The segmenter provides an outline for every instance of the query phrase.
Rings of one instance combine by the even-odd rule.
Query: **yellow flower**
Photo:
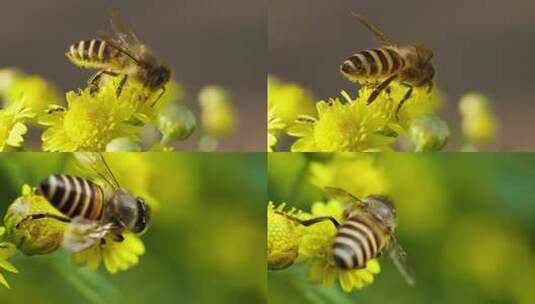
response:
[[[154,91],[145,86],[140,82],[130,76],[122,87],[120,96],[117,97],[117,90],[123,79],[123,75],[115,76],[103,75],[102,80],[99,84],[99,88],[94,97],[105,99],[109,102],[121,104],[121,107],[127,108],[144,122],[154,118],[161,108],[177,100],[182,98],[183,94],[182,89],[178,84],[172,81],[165,85],[165,92],[160,98],[161,90]]]
[[[10,258],[16,253],[16,249],[14,244],[7,242],[0,242],[0,268],[13,273],[18,273],[18,270],[7,260]],[[10,288],[10,287],[3,274],[0,272],[0,284],[4,285],[5,287]],[[0,226],[0,240],[6,230],[5,227]]]
[[[463,132],[467,140],[477,145],[483,145],[491,143],[495,139],[498,127],[497,120],[490,107],[490,102],[487,97],[479,93],[469,93],[462,97],[459,104],[460,110],[463,118],[462,123]]]
[[[267,225],[268,229],[267,240],[267,250],[268,268],[272,270],[277,269],[283,269],[288,267],[293,264],[298,255],[298,248],[301,235],[302,226],[290,220],[283,215],[275,212],[283,212],[290,215],[294,215],[295,211],[284,212],[285,203],[283,203],[275,207],[273,203],[269,201],[267,209]]]
[[[313,283],[322,283],[327,286],[332,286],[338,277],[339,284],[345,292],[350,292],[354,289],[360,289],[374,282],[374,275],[380,273],[380,265],[376,259],[370,260],[364,269],[350,270],[342,270],[337,268],[334,263],[333,254],[333,244],[336,233],[336,228],[331,222],[326,221],[309,226],[304,229],[299,248],[300,257],[310,260],[309,277],[309,281]],[[331,201],[327,203],[317,202],[313,204],[311,211],[311,217],[328,216],[334,216],[338,221],[342,220],[342,215],[344,207],[337,201]]]
[[[28,108],[37,113],[44,111],[49,105],[61,103],[61,100],[55,87],[44,79],[38,76],[20,76],[15,78],[6,89],[4,93],[6,104],[9,105],[13,103],[17,103],[22,97],[24,107]]]
[[[52,218],[47,218],[35,220],[29,219],[28,216],[35,214],[40,214],[47,213],[63,217],[65,216],[56,209],[43,197],[35,194],[30,185],[24,185],[22,189],[22,196],[16,199],[9,207],[4,218],[4,222],[18,249],[27,255],[34,255],[47,254],[52,252],[59,248],[63,240],[63,235],[67,224]]]
[[[230,97],[228,92],[222,88],[217,86],[206,86],[199,92],[199,101],[202,111],[201,118],[204,129],[209,134],[222,137],[232,135],[237,127],[238,125],[237,113],[230,101]]]
[[[0,152],[5,150],[6,146],[15,147],[20,147],[24,140],[23,137],[26,133],[28,129],[24,123],[29,118],[34,117],[34,113],[29,109],[24,107],[22,101],[12,103],[5,109],[0,109]]]
[[[389,150],[396,138],[388,136],[383,134],[387,121],[387,117],[379,113],[372,111],[372,108],[361,102],[353,102],[348,95],[343,92],[344,97],[347,101],[343,102],[338,99],[330,99],[329,102],[322,101],[318,102],[316,106],[318,114],[318,118],[307,117],[304,119],[300,119],[296,125],[289,127],[288,134],[300,138],[292,145],[291,150],[294,152],[332,152],[382,150]]]
[[[278,141],[278,137],[280,133],[286,126],[282,121],[280,118],[277,118],[273,116],[273,112],[269,109],[268,116],[268,123],[267,127],[268,133],[267,144],[268,148],[268,152],[273,152],[273,149],[276,145]]]
[[[0,97],[1,95],[4,99],[6,91],[17,78],[21,77],[22,73],[18,69],[14,68],[4,68],[0,69]]]
[[[270,76],[268,79],[268,108],[272,113],[273,117],[280,119],[286,126],[292,123],[301,115],[314,115],[314,110],[313,97],[311,93],[298,85],[293,83],[281,83],[277,78]]]
[[[108,235],[104,238],[104,242],[98,243],[87,249],[77,253],[73,253],[73,259],[76,265],[81,266],[87,266],[92,270],[96,270],[103,261],[104,265],[108,272],[114,274],[119,271],[124,271],[138,264],[139,262],[139,257],[145,253],[145,246],[139,237],[131,233],[124,233],[124,240],[121,242],[114,241],[112,237]]]
[[[327,162],[315,162],[310,165],[311,182],[321,189],[328,187],[338,187],[362,198],[374,194],[381,194],[387,192],[387,177],[382,167],[377,164],[375,155],[359,153],[342,153]]]
[[[343,99],[332,98],[327,101],[319,101],[316,105],[317,114],[301,114],[293,126],[289,127],[288,134],[299,138],[292,146],[292,151],[301,152],[315,152],[372,151],[391,150],[398,134],[407,134],[412,122],[419,117],[434,113],[441,103],[441,93],[437,90],[428,93],[426,88],[414,88],[411,97],[399,108],[400,103],[406,95],[408,88],[398,83],[392,83],[387,90],[383,90],[371,104],[367,104],[369,97],[375,89],[370,86],[362,86],[355,100],[342,90]]]
[[[435,113],[442,104],[442,95],[440,91],[436,89],[429,93],[426,87],[414,87],[410,98],[406,100],[399,110],[398,117],[395,116],[400,102],[408,91],[407,87],[397,82],[394,82],[390,85],[388,90],[383,90],[370,106],[372,112],[382,116],[388,120],[389,127],[398,133],[406,132],[411,123],[417,118],[424,115]],[[371,87],[363,86],[359,91],[359,97],[354,101],[366,104],[369,97],[374,89]]]
[[[113,139],[120,137],[134,137],[140,127],[130,122],[136,109],[136,105],[130,103],[118,102],[115,90],[102,90],[99,94],[92,96],[87,88],[78,94],[72,91],[67,93],[68,110],[56,111],[41,118],[40,123],[50,127],[42,134],[43,146],[44,151],[59,151],[63,152],[82,151],[103,151],[108,143]]]

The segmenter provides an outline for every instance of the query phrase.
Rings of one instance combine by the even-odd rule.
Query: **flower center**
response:
[[[65,115],[64,120],[64,128],[68,137],[74,142],[77,142],[79,147],[103,147],[107,141],[107,132],[111,127],[109,121],[108,113],[100,108],[89,105],[86,106],[74,104],[71,108]]]
[[[359,139],[361,132],[360,126],[353,112],[350,108],[345,109],[339,108],[330,110],[322,115],[320,120],[316,124],[314,128],[314,140],[321,151],[345,151],[354,149],[358,144]]]

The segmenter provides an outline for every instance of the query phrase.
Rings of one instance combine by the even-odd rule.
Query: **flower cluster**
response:
[[[342,221],[343,206],[337,201],[326,202],[317,202],[313,204],[310,213],[294,210],[284,212],[285,203],[275,207],[271,201],[268,205],[268,265],[271,270],[285,268],[296,262],[309,264],[308,280],[312,283],[322,283],[327,286],[332,286],[337,278],[340,285],[345,292],[350,292],[355,289],[360,289],[369,284],[373,283],[374,275],[380,273],[380,266],[377,260],[370,260],[364,269],[344,270],[337,268],[333,261],[332,250],[336,229],[330,221],[321,222],[307,227],[302,226],[294,221],[295,218],[303,220],[321,216],[332,216]]]
[[[5,228],[0,226],[0,236],[7,232],[13,243],[4,242],[0,243],[0,268],[13,272],[18,272],[7,260],[18,250],[27,256],[49,254],[60,248],[64,240],[65,234],[68,229],[75,229],[73,225],[64,221],[65,216],[50,204],[47,200],[28,185],[24,185],[22,189],[22,195],[13,202],[9,207],[4,218]],[[140,256],[145,253],[145,248],[141,239],[132,233],[124,233],[124,241],[118,242],[113,239],[110,233],[106,233],[103,238],[84,250],[72,253],[72,258],[76,265],[87,266],[92,270],[96,270],[102,262],[109,273],[113,273],[126,270],[138,264]],[[8,286],[3,276],[0,273],[0,283]]]
[[[5,270],[14,273],[18,273],[18,270],[7,260],[10,258],[16,253],[16,249],[15,245],[9,242],[0,242],[0,270]],[[10,288],[10,287],[3,274],[0,272],[0,284],[4,285],[5,287]],[[0,241],[3,236],[6,230],[4,226],[0,226]]]
[[[436,90],[428,92],[426,88],[414,88],[409,98],[401,105],[400,103],[406,95],[408,88],[401,84],[394,82],[386,89],[382,91],[372,103],[368,104],[369,97],[374,92],[374,88],[370,86],[362,86],[356,97],[352,97],[345,91],[341,91],[341,97],[330,98],[313,103],[312,94],[295,84],[286,84],[273,77],[268,81],[268,107],[271,114],[269,119],[282,121],[287,128],[287,135],[297,138],[291,147],[291,151],[304,152],[382,151],[394,149],[395,145],[399,138],[407,137],[415,140],[415,150],[430,150],[443,148],[449,136],[449,130],[443,131],[445,123],[434,115],[434,120],[426,120],[427,124],[423,124],[417,119],[434,114],[438,109],[442,102],[441,94]],[[270,132],[268,136],[273,144],[271,148],[275,146],[277,141],[272,140],[281,136],[281,132],[274,134]],[[434,137],[435,132],[441,133]],[[411,136],[414,132],[419,135]]]
[[[15,69],[0,69],[0,98],[4,108],[0,108],[0,152],[9,149],[32,149],[32,143],[24,145],[24,137],[29,127],[41,128],[42,150],[63,152],[82,151],[174,151],[174,143],[188,139],[196,129],[197,121],[194,114],[182,102],[184,95],[183,89],[178,83],[171,81],[165,85],[165,91],[153,91],[131,76],[125,83],[122,76],[102,75],[97,83],[88,84],[87,87],[67,92],[64,100],[53,85],[39,76],[27,75]],[[208,142],[215,149],[218,138],[224,138],[234,133],[238,126],[237,114],[230,101],[230,94],[222,88],[215,86],[207,86],[201,90],[199,97],[202,113],[202,135],[199,145],[203,146]]]
[[[364,269],[343,270],[336,267],[334,263],[333,252],[333,244],[337,230],[331,221],[326,220],[307,226],[301,225],[299,221],[328,216],[332,217],[340,223],[344,222],[343,212],[348,202],[342,202],[331,198],[327,200],[312,198],[309,210],[288,209],[284,203],[277,206],[270,202],[268,206],[268,265],[270,269],[275,270],[287,267],[293,264],[308,264],[308,280],[312,283],[321,283],[327,286],[332,286],[337,280],[343,291],[348,292],[360,289],[374,282],[374,276],[380,272],[380,263],[375,259],[370,260]],[[361,198],[374,194],[389,193],[389,187],[387,175],[384,168],[379,165],[377,155],[361,153],[338,153],[328,158],[311,158],[307,172],[300,178],[309,185],[321,189],[332,187],[343,189]],[[277,179],[292,173],[284,172],[269,177],[273,179]],[[292,182],[292,186],[307,189],[296,184]]]

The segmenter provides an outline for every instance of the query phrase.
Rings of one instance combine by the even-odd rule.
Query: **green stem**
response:
[[[171,137],[165,134],[164,134],[161,139],[160,142],[161,145],[165,146],[171,143],[172,139]]]

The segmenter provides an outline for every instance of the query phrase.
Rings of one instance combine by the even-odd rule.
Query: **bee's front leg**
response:
[[[323,216],[310,219],[306,220],[302,220],[296,217],[283,213],[279,211],[276,211],[277,214],[287,217],[288,219],[298,223],[304,226],[308,226],[321,222],[326,221],[330,221],[337,228],[340,224],[334,217],[330,216]]]
[[[117,88],[116,92],[116,96],[119,97],[120,97],[121,94],[124,86],[128,78],[128,75],[125,74],[121,80]]]
[[[68,218],[64,217],[54,214],[48,213],[42,213],[40,214],[35,214],[29,215],[24,218],[16,225],[16,229],[20,229],[20,228],[24,222],[31,220],[36,220],[48,218],[53,219],[59,220],[59,221],[68,223],[72,221]]]
[[[414,87],[410,84],[406,83],[403,83],[401,84],[409,88],[408,89],[408,90],[401,101],[399,103],[396,110],[396,118],[399,122],[399,113],[401,109],[405,102],[409,99],[412,94],[413,90]]]
[[[368,105],[372,103],[378,96],[392,81],[398,77],[398,74],[395,74],[391,76],[378,85],[368,98],[367,103]]]

